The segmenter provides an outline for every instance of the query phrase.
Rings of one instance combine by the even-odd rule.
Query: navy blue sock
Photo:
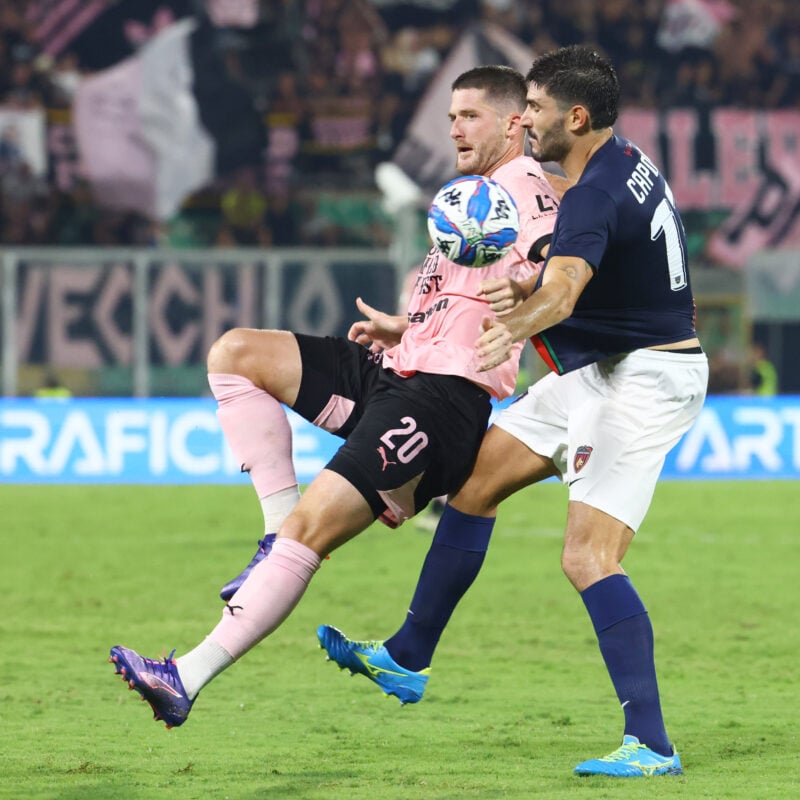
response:
[[[662,755],[672,755],[673,751],[664,726],[655,669],[652,626],[647,611],[628,577],[619,573],[597,582],[583,591],[581,595],[595,629],[603,658],[625,715],[625,734],[636,736],[640,742]]]
[[[459,601],[477,576],[485,557],[495,520],[463,513],[448,504],[444,510],[424,562],[413,598],[405,621],[401,627],[385,644],[392,658],[399,664],[411,670],[418,671],[429,666],[440,637]]]

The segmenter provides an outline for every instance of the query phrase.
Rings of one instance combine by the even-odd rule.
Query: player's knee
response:
[[[336,527],[326,523],[317,515],[297,508],[288,516],[280,528],[278,536],[292,539],[312,550],[322,559],[328,555],[341,544]]]
[[[593,542],[589,540],[571,541],[567,538],[561,555],[561,566],[564,573],[571,583],[578,591],[582,591],[594,583],[620,571],[620,564],[614,554],[606,549],[593,547]]]
[[[603,553],[594,550],[590,536],[573,537],[567,533],[561,557],[561,566],[565,575],[576,588],[582,589],[587,582],[591,583],[596,577],[598,569],[602,569]]]
[[[292,539],[312,549],[317,549],[314,545],[315,535],[312,527],[308,525],[304,515],[292,512],[280,527],[279,536]],[[324,555],[322,552],[317,554]]]
[[[481,480],[470,477],[456,494],[450,498],[449,503],[458,510],[464,513],[482,517],[489,516],[495,513],[498,503],[492,491],[490,491],[485,480]]]
[[[574,548],[565,547],[562,552],[561,559],[561,568],[565,575],[573,585],[577,586],[580,582],[584,572],[585,560],[584,555]]]
[[[207,358],[207,367],[209,372],[236,374],[243,374],[242,370],[250,351],[250,344],[244,328],[234,328],[223,333],[210,347]]]

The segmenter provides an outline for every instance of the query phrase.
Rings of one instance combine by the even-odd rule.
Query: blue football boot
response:
[[[661,775],[683,775],[681,762],[678,753],[674,751],[672,756],[662,756],[640,743],[635,736],[625,735],[621,747],[605,757],[585,761],[576,766],[574,772],[580,776],[599,775],[618,777],[645,777]]]
[[[403,705],[407,703],[415,703],[421,700],[430,674],[430,668],[415,672],[398,665],[393,659],[381,641],[356,641],[348,639],[341,631],[332,626],[322,625],[316,630],[320,646],[328,652],[328,660],[334,660],[341,669],[348,669],[351,674],[362,674],[378,685],[387,696],[392,695],[397,697]]]

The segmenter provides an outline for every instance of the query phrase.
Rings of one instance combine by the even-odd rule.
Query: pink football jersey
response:
[[[520,233],[512,250],[500,260],[483,268],[469,268],[457,265],[447,259],[433,246],[419,268],[409,294],[408,309],[409,326],[400,343],[383,354],[383,365],[404,377],[420,372],[461,376],[481,386],[498,400],[512,395],[516,384],[520,355],[524,342],[518,344],[511,359],[490,371],[478,372],[474,345],[481,333],[482,318],[492,315],[487,300],[477,296],[478,286],[485,279],[507,277],[519,281],[535,276],[542,266],[527,260],[530,249],[553,231],[558,205],[558,201],[538,162],[527,156],[521,156],[497,169],[491,177],[506,188],[516,202],[520,220]]]

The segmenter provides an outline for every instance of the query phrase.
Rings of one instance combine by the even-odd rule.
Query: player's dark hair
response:
[[[451,85],[451,90],[468,89],[475,89],[484,90],[488,99],[512,107],[521,113],[526,107],[527,84],[522,74],[512,67],[501,65],[485,65],[473,68],[461,74]]]
[[[561,108],[565,109],[575,105],[584,106],[589,113],[592,130],[611,126],[618,117],[619,84],[616,72],[610,61],[586,45],[572,45],[555,50],[535,59],[526,76],[526,81],[540,87],[556,100]]]

